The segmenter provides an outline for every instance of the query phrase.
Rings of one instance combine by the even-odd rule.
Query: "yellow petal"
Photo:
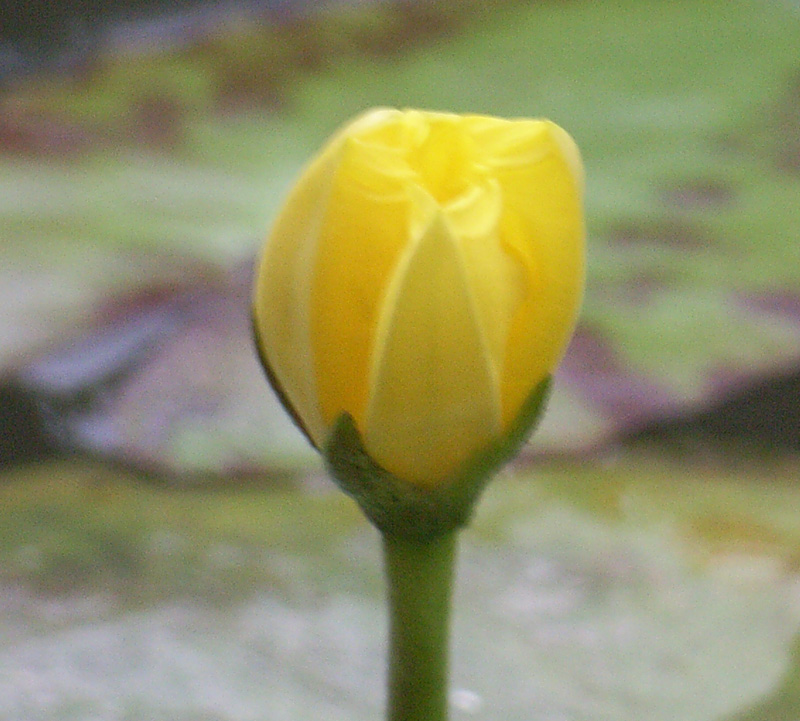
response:
[[[408,242],[409,198],[401,189],[405,181],[402,164],[396,163],[391,152],[349,139],[344,143],[333,181],[315,251],[310,309],[311,343],[321,416],[328,426],[345,410],[360,424],[366,413],[370,367],[382,300],[385,296],[392,272]]]
[[[375,460],[397,476],[422,486],[433,485],[444,478],[498,433],[500,420],[499,398],[492,376],[487,350],[470,293],[462,255],[443,215],[437,212],[423,234],[403,259],[385,302],[380,324],[372,374],[371,393],[364,434],[367,449]]]
[[[520,304],[527,286],[520,263],[504,246],[500,233],[503,201],[501,187],[493,180],[489,179],[476,186],[445,208],[445,214],[463,256],[470,293],[473,298],[482,334],[486,339],[496,385],[504,367],[508,335],[512,319]]]
[[[493,170],[536,163],[548,154],[547,136],[550,125],[549,121],[525,119],[511,121],[491,118],[489,122],[480,122],[475,118],[471,124],[476,135],[476,142],[482,150],[484,162]]]
[[[555,368],[563,353],[573,330],[581,300],[584,280],[584,234],[582,204],[582,176],[575,175],[581,164],[576,150],[565,153],[565,147],[575,149],[569,137],[550,123],[544,123],[545,131],[530,150],[529,157],[541,156],[532,163],[506,164],[497,169],[496,177],[503,190],[506,207],[501,230],[506,248],[518,258],[527,282],[524,298],[513,318],[508,338],[505,368],[502,375],[503,425],[507,427],[534,386]]]
[[[257,326],[263,354],[289,402],[302,419],[304,426],[318,447],[323,446],[331,417],[324,418],[320,407],[315,360],[312,342],[312,290],[315,279],[313,270],[318,264],[320,239],[324,233],[330,204],[344,147],[352,133],[370,133],[386,124],[396,123],[400,111],[378,107],[366,112],[341,128],[328,142],[317,157],[307,164],[287,197],[267,240],[256,276],[254,292],[254,321]]]
[[[306,168],[288,196],[267,241],[256,277],[254,293],[254,321],[257,326],[264,354],[287,399],[303,419],[304,426],[319,448],[324,441],[326,428],[318,409],[316,382],[312,356],[309,318],[312,279],[309,269],[313,263],[337,164],[338,145],[331,145]]]
[[[565,132],[550,122],[379,109],[369,111],[342,128],[304,170],[277,220],[262,257],[255,292],[255,317],[263,352],[279,384],[319,448],[324,444],[330,425],[343,410],[352,414],[377,460],[396,473],[422,484],[438,481],[514,419],[533,387],[556,366],[576,320],[583,281],[582,168],[577,148]]]

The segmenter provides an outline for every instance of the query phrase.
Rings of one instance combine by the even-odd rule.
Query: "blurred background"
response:
[[[524,457],[491,485],[464,539],[455,604],[452,718],[794,721],[800,714],[800,35],[800,4],[794,0],[357,0],[351,2],[146,0],[3,3],[0,18],[0,720],[121,720],[380,719],[385,626],[378,540],[354,506],[328,483],[321,465],[267,389],[250,344],[248,310],[252,262],[284,192],[304,161],[341,122],[374,104],[552,119],[569,130],[583,150],[588,184],[589,278],[582,319],[559,374],[548,416]]]

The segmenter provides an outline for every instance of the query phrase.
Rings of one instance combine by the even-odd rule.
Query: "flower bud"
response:
[[[528,397],[558,364],[575,324],[584,282],[583,175],[578,149],[565,131],[547,120],[507,120],[484,116],[376,109],[361,115],[338,132],[303,171],[274,224],[257,271],[253,318],[260,353],[277,392],[316,447],[321,450],[340,415],[350,414],[371,459],[398,478],[424,488],[440,485],[468,460],[508,431]]]

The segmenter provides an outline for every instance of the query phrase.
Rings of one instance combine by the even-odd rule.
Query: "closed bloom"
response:
[[[323,449],[332,426],[342,413],[351,414],[372,460],[396,476],[424,488],[440,484],[472,456],[507,431],[532,391],[555,369],[574,327],[584,283],[583,175],[578,149],[565,131],[547,120],[507,120],[484,116],[376,109],[361,115],[338,132],[304,170],[281,210],[264,250],[256,276],[254,320],[261,355],[280,394],[317,448]]]

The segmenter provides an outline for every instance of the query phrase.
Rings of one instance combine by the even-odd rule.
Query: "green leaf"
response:
[[[583,316],[537,441],[539,448],[558,451],[590,448],[632,429],[707,406],[746,382],[796,366],[800,358],[800,259],[796,123],[800,109],[795,83],[800,15],[793,3],[752,0],[710,0],[699,13],[695,1],[626,0],[619,3],[508,3],[461,18],[447,3],[432,10],[425,27],[442,29],[414,45],[405,8],[356,9],[306,19],[287,31],[257,23],[224,24],[204,39],[151,54],[103,58],[86,78],[38,78],[11,89],[2,100],[0,187],[2,336],[0,368],[18,368],[35,350],[67,344],[110,320],[98,307],[180,284],[202,285],[254,254],[293,175],[336,125],[370,105],[414,106],[515,116],[550,116],[574,134],[586,159],[590,273]],[[179,473],[183,457],[193,472],[272,462],[275,447],[267,444],[254,456],[211,437],[223,419],[208,411],[201,421],[187,411],[174,422],[186,425],[184,455],[155,452],[153,468]],[[114,458],[137,458],[124,443],[105,451]],[[217,338],[218,345],[250,343],[244,335]],[[259,392],[254,385],[242,385],[242,406]],[[167,384],[182,384],[179,362]],[[204,391],[214,396],[218,390],[210,379]]]
[[[378,535],[368,528],[355,505],[339,492],[298,493],[290,488],[179,492],[148,487],[96,465],[63,464],[28,468],[0,477],[0,598],[0,715],[9,721],[66,721],[104,715],[141,721],[266,718],[282,721],[379,719],[383,711],[386,620]],[[800,542],[796,464],[772,467],[766,488],[764,470],[734,472],[633,456],[611,462],[553,463],[526,474],[501,476],[488,488],[471,527],[462,534],[454,604],[452,717],[536,721],[561,717],[616,721],[756,719],[756,709],[772,709],[769,721],[784,721],[800,714],[793,679],[800,673],[795,650],[798,627],[796,557]]]

